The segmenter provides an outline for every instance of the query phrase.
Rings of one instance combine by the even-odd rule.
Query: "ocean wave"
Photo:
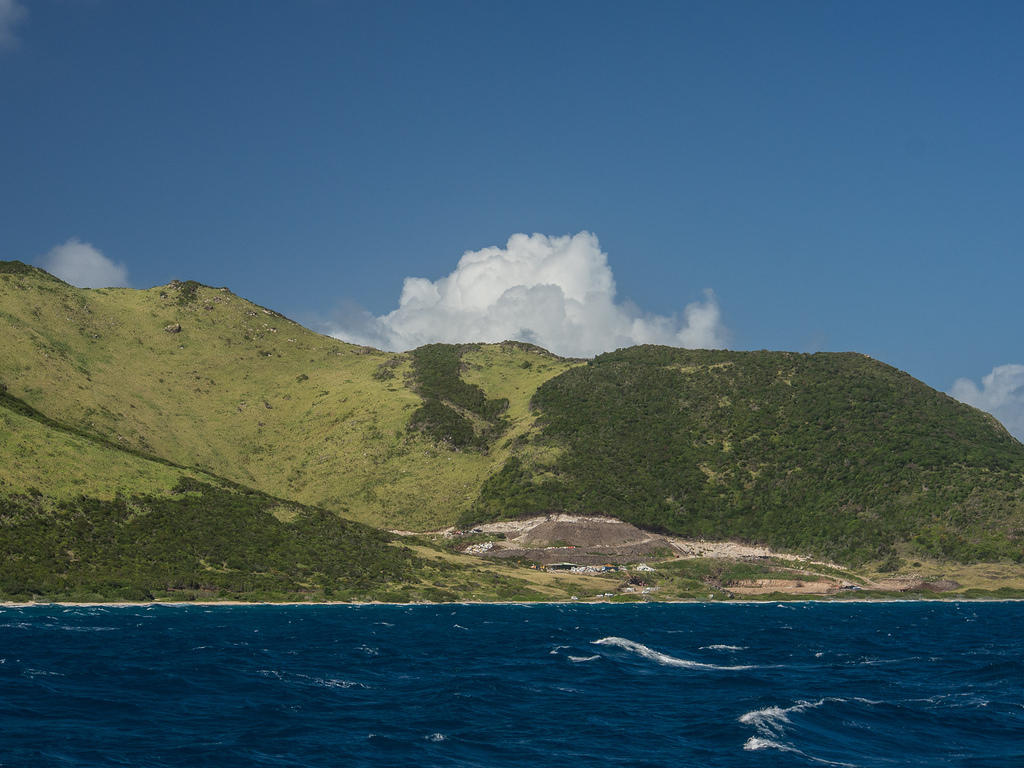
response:
[[[768,739],[756,736],[751,736],[744,744],[743,749],[746,751],[753,751],[765,749],[775,749],[788,752],[799,752],[796,749],[788,745]]]
[[[812,756],[788,744],[757,736],[751,736],[744,744],[743,749],[746,751],[753,751],[765,749],[773,749],[798,755],[813,762],[834,766],[838,768],[858,768],[855,764],[833,761]]]
[[[801,700],[788,707],[771,706],[745,713],[739,717],[739,722],[753,726],[757,732],[757,736],[751,736],[744,745],[744,750],[775,749],[800,755],[811,761],[834,766],[854,766],[849,763],[833,761],[811,755],[784,741],[788,726],[792,725],[791,716],[808,710],[816,709],[831,703],[845,703],[851,700],[839,697],[826,697],[813,701]],[[882,702],[855,697],[853,701],[870,705],[876,705]]]
[[[360,682],[342,679],[326,678],[309,678],[313,685],[329,688],[339,688],[346,689],[356,687],[366,689],[370,686]]]
[[[114,627],[100,626],[83,626],[61,625],[53,625],[45,628],[62,631],[75,632],[111,632],[118,631],[118,628]]]
[[[840,698],[833,697],[829,698],[823,698],[813,702],[801,700],[789,707],[772,706],[748,712],[739,717],[739,722],[744,724],[752,725],[765,735],[778,735],[778,732],[784,729],[784,725],[791,722],[789,716],[794,713],[820,707],[829,702],[843,702],[847,700]]]
[[[361,682],[338,678],[318,677],[301,673],[282,671],[271,669],[259,669],[256,673],[263,677],[280,681],[288,685],[294,684],[300,686],[339,689],[359,688],[368,689],[372,687]]]
[[[749,649],[745,646],[739,646],[724,644],[713,644],[706,646],[702,646],[700,650],[729,651],[741,651]]]
[[[917,662],[922,660],[919,656],[910,657],[895,659],[882,659],[865,657],[847,662],[845,663],[852,665],[856,665],[869,666],[876,665],[895,664],[911,662]]]
[[[26,629],[52,631],[87,632],[98,632],[117,631],[117,627],[97,626],[87,626],[69,625],[57,623],[36,623],[28,621],[23,621],[19,622],[0,623],[0,629]]]
[[[677,658],[657,651],[635,641],[620,637],[611,636],[602,638],[591,643],[595,645],[603,645],[617,647],[663,665],[682,668],[724,671],[733,671],[748,670],[755,667],[751,665],[718,665]]]
[[[42,677],[65,677],[64,673],[47,670],[31,668],[26,668],[22,671],[23,676],[31,678]]]
[[[569,655],[567,658],[574,663],[582,663],[597,660],[601,658],[598,654],[593,655],[584,657]]]

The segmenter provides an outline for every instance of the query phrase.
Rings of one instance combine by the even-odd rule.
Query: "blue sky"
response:
[[[1024,436],[1024,223],[1024,4],[917,2],[559,2],[111,2],[107,0],[0,0],[0,257],[53,266],[88,250],[122,268],[103,277],[142,288],[180,278],[221,285],[315,327],[392,345],[479,326],[482,337],[515,326],[568,350],[586,326],[608,339],[707,339],[739,349],[859,350],[992,411]],[[471,272],[460,256],[475,252],[473,290],[504,295],[500,308],[454,291]],[[600,287],[592,304],[575,304],[569,284]],[[406,277],[425,277],[401,304]],[[543,290],[543,280],[563,281],[561,296]],[[550,237],[507,243],[516,232]]]

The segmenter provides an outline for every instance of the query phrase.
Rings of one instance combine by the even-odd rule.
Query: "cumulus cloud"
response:
[[[43,257],[41,266],[49,272],[68,283],[83,288],[124,287],[128,285],[126,268],[121,264],[115,263],[90,244],[81,242],[76,238],[72,238],[64,243],[55,247]]]
[[[1024,442],[1024,365],[1016,364],[1009,364],[996,367],[983,378],[979,387],[970,379],[962,378],[955,382],[950,393],[956,399],[992,414],[1019,440]]]
[[[723,348],[728,338],[714,294],[706,290],[703,300],[685,306],[681,318],[643,314],[633,306],[615,301],[615,282],[605,254],[601,251],[597,237],[587,231],[571,236],[551,237],[540,234],[511,236],[504,248],[495,246],[464,253],[452,273],[435,281],[411,276],[404,281],[398,308],[380,317],[350,313],[350,318],[331,329],[333,336],[349,341],[399,352],[432,342],[495,342],[510,339],[534,343],[560,355],[587,357],[621,347],[647,342],[695,348]]]
[[[16,0],[0,0],[0,48],[12,47],[16,45],[15,27],[27,16],[27,10]]]

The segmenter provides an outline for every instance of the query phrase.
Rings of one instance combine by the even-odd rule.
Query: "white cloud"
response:
[[[27,10],[16,0],[0,0],[0,48],[12,47],[17,44],[14,28],[19,22],[27,16]]]
[[[1024,442],[1024,365],[1009,364],[996,367],[982,379],[980,388],[971,380],[964,378],[955,381],[950,393],[954,398],[992,414],[1019,440]]]
[[[127,272],[124,265],[115,263],[90,244],[81,242],[76,238],[71,238],[66,242],[55,247],[43,257],[41,266],[56,277],[81,288],[122,287],[127,286]]]
[[[585,231],[572,236],[550,237],[540,234],[511,236],[504,248],[492,247],[464,253],[453,273],[435,281],[409,276],[404,282],[398,308],[382,317],[358,316],[331,329],[332,335],[345,340],[389,350],[406,350],[431,342],[494,342],[513,339],[534,343],[560,355],[587,357],[624,346],[652,343],[699,348],[723,348],[728,338],[714,294],[706,290],[704,300],[684,307],[682,320],[675,317],[644,315],[631,305],[615,303],[615,282],[605,254],[600,249],[597,236]]]

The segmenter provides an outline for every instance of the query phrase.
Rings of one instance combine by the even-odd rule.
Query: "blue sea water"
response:
[[[0,766],[29,766],[996,766],[1024,766],[1024,603],[927,603],[873,604],[788,603],[784,604],[569,605],[24,607],[0,609]]]

